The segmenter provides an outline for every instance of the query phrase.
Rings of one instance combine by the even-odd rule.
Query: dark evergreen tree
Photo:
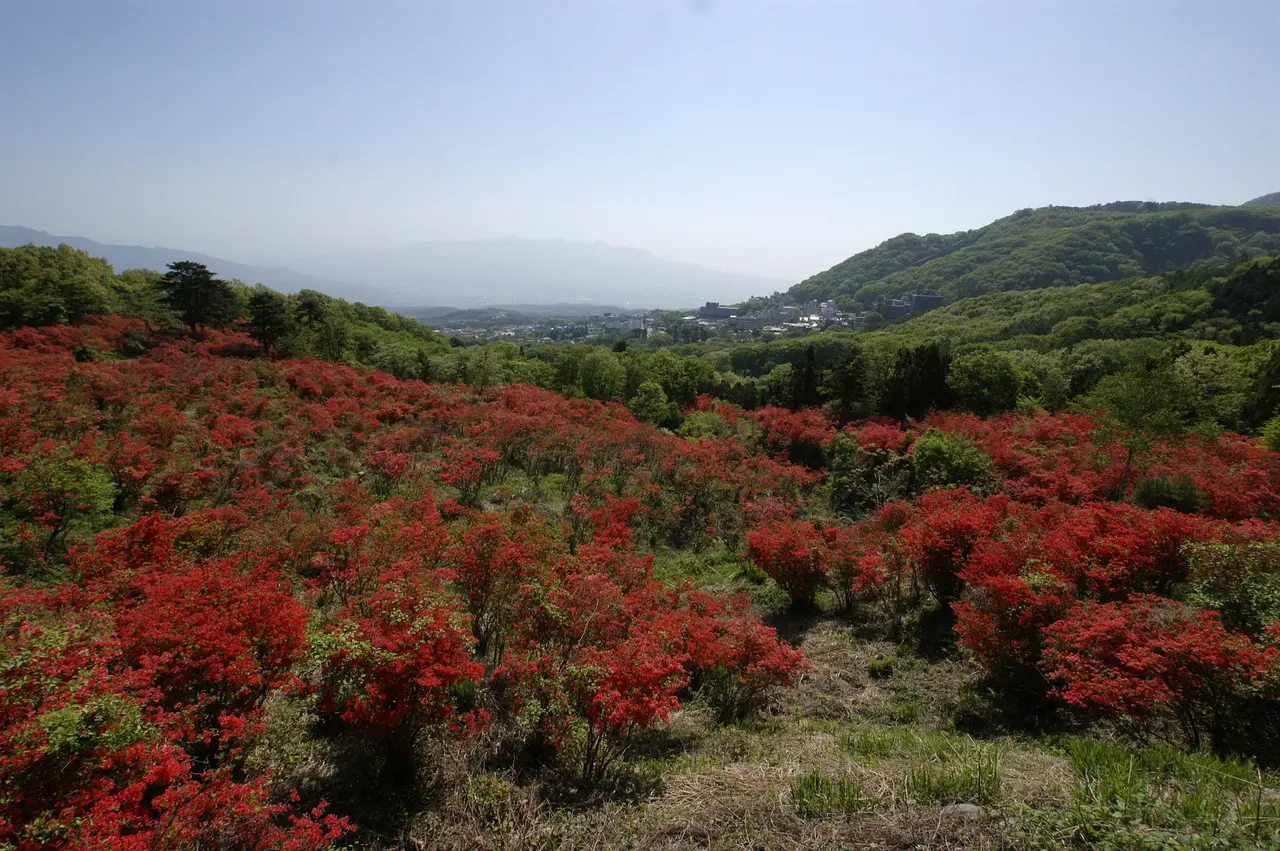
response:
[[[269,353],[286,332],[288,327],[288,305],[284,296],[260,284],[253,289],[247,301],[248,326],[251,334]]]
[[[205,265],[191,261],[178,261],[170,264],[167,273],[157,283],[165,303],[193,330],[200,326],[223,327],[229,324],[239,315],[240,305],[235,293],[228,282],[218,279]]]
[[[949,406],[951,394],[947,383],[949,360],[947,353],[936,343],[928,343],[912,349],[903,348],[898,351],[893,368],[887,380],[881,402],[881,412],[896,419],[919,419],[933,409],[942,409]]]
[[[843,419],[853,419],[869,412],[867,365],[866,355],[860,346],[855,344],[849,348],[846,354],[836,362],[830,371],[827,389],[827,393],[839,417]]]
[[[790,391],[790,407],[795,410],[819,404],[821,400],[818,391],[816,355],[814,347],[810,345],[806,348],[805,357],[803,363],[793,371]]]

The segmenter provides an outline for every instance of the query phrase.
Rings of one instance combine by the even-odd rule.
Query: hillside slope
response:
[[[1280,252],[1280,210],[1268,208],[1215,207],[1180,203],[1119,202],[1087,208],[1053,207],[1020,211],[976,230],[945,235],[904,234],[854,256],[790,289],[794,298],[870,302],[878,295],[940,289],[950,300],[995,292],[1108,281],[1231,262],[1241,250],[1260,255]]]
[[[1280,192],[1274,192],[1250,200],[1241,205],[1245,207],[1274,206],[1280,205]]]

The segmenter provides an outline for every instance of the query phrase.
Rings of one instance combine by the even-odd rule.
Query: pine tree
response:
[[[169,264],[167,274],[157,282],[164,301],[194,331],[198,326],[223,327],[231,323],[239,314],[240,306],[235,293],[227,282],[216,278],[205,265],[191,261],[179,261]]]

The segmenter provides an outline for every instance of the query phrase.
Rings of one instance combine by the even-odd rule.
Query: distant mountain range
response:
[[[0,247],[10,248],[28,244],[55,246],[64,243],[98,257],[106,258],[118,272],[130,269],[151,269],[162,271],[174,261],[191,261],[204,264],[224,279],[238,279],[250,284],[263,283],[283,292],[295,292],[300,289],[313,289],[346,299],[379,305],[394,303],[395,294],[373,287],[338,282],[280,267],[266,267],[239,263],[195,252],[169,248],[106,244],[75,236],[58,236],[24,227],[0,225]]]
[[[869,304],[877,297],[930,290],[941,291],[950,300],[1003,291],[1104,282],[1195,267],[1231,263],[1241,251],[1253,254],[1280,255],[1280,205],[1279,194],[1264,196],[1237,207],[1175,202],[1118,202],[1083,208],[1055,207],[1022,210],[975,230],[946,234],[902,234],[842,262],[790,288],[791,295],[798,300],[833,298]]]
[[[302,272],[341,281],[361,280],[401,294],[411,294],[429,304],[452,304],[461,307],[547,303],[614,304],[629,308],[689,307],[707,300],[734,301],[785,287],[790,282],[715,270],[698,265],[664,260],[644,250],[593,243],[577,243],[560,240],[528,240],[508,237],[488,240],[423,242],[395,248],[289,259],[286,265]]]
[[[587,306],[618,305],[629,308],[690,307],[707,300],[733,301],[782,288],[789,282],[720,271],[701,266],[664,260],[639,249],[561,241],[535,241],[510,238],[461,242],[425,242],[397,248],[295,258],[278,266],[251,265],[180,249],[106,244],[80,237],[54,235],[24,227],[0,226],[0,247],[67,244],[107,260],[119,271],[132,268],[164,270],[171,261],[188,260],[203,263],[222,278],[235,278],[250,284],[261,283],[289,293],[306,287],[351,300],[395,308],[448,305],[459,309],[493,305],[569,303]]]

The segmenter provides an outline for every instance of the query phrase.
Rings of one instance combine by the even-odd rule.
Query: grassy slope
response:
[[[574,790],[494,760],[481,740],[468,753],[442,748],[429,801],[364,801],[365,808],[383,811],[389,831],[368,848],[531,849],[841,849],[1280,848],[1280,776],[1258,776],[1250,767],[1161,748],[1133,749],[1067,730],[1036,736],[1005,733],[978,738],[956,728],[955,718],[983,710],[976,666],[961,659],[922,659],[892,644],[858,637],[857,621],[821,612],[800,618],[787,612],[785,597],[772,583],[756,584],[745,564],[730,553],[659,555],[658,574],[672,580],[682,576],[711,591],[746,591],[762,615],[809,655],[814,668],[796,688],[778,695],[764,717],[740,724],[718,725],[707,708],[695,701],[634,743],[632,769],[609,790]],[[281,763],[327,778],[359,762],[312,739],[304,753],[275,752]],[[281,742],[290,741],[289,718],[278,714],[273,723]],[[360,779],[347,781],[358,798]]]

